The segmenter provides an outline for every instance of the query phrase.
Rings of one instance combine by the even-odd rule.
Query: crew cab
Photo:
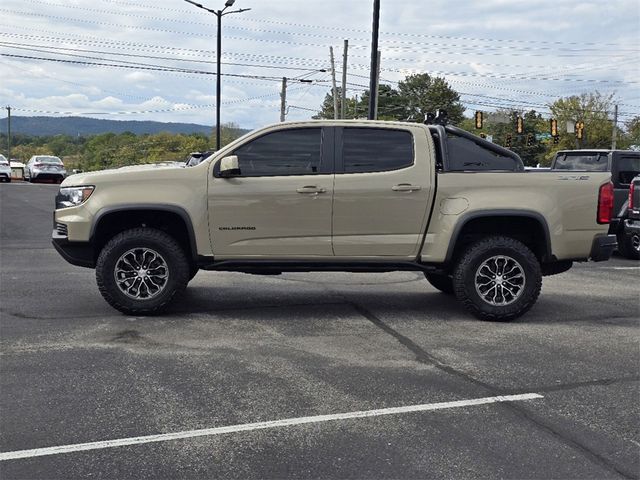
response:
[[[423,272],[430,283],[445,293],[454,294],[472,314],[482,319],[504,321],[519,317],[531,308],[540,293],[542,276],[566,271],[574,261],[607,260],[616,246],[616,237],[606,234],[614,196],[609,172],[525,172],[521,159],[514,153],[454,127],[400,122],[329,120],[276,124],[247,134],[195,166],[100,171],[70,176],[64,181],[57,196],[52,244],[73,265],[95,268],[99,290],[109,304],[126,314],[154,314],[162,311],[200,269],[265,274],[322,271],[377,272],[408,270]]]

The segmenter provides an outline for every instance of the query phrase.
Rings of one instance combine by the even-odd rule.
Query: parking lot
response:
[[[0,318],[0,479],[108,478],[637,478],[640,474],[640,335],[640,264],[617,257],[600,264],[577,264],[570,272],[545,278],[541,297],[530,313],[510,324],[482,322],[469,316],[455,300],[434,290],[418,272],[379,274],[318,273],[259,276],[238,273],[200,272],[170,312],[160,317],[127,317],[110,308],[99,294],[93,271],[69,265],[53,250],[50,240],[55,185],[16,183],[0,185]]]

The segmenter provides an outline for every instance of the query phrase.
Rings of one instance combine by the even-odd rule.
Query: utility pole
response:
[[[282,79],[281,100],[280,121],[280,122],[284,122],[285,120],[286,98],[287,80],[287,79],[288,78],[284,77]]]
[[[377,53],[377,64],[378,68],[376,72],[376,92],[374,110],[374,115],[373,119],[377,120],[378,116],[379,93],[379,79],[380,71],[381,53],[379,50]]]
[[[370,84],[369,95],[369,106],[368,119],[372,121],[375,117],[375,100],[377,96],[377,80],[376,82],[378,67],[377,63],[378,55],[379,18],[380,14],[380,0],[374,0],[373,9],[372,39],[371,50]]]
[[[344,119],[346,118],[346,106],[347,100],[346,102],[347,66],[348,44],[348,40],[346,39],[344,40],[343,55],[342,83],[341,100],[341,118]]]
[[[336,82],[336,78],[335,65],[334,58],[333,47],[330,47],[330,59],[332,75],[332,93],[334,105],[334,119],[339,119],[338,106],[337,89]]]
[[[7,158],[11,163],[11,110],[11,106],[6,106],[6,109],[8,113],[7,122],[8,135],[7,140]]]
[[[614,150],[616,149],[617,141],[617,131],[618,109],[618,105],[616,104],[614,108],[614,116],[612,134],[612,144],[611,149]]]

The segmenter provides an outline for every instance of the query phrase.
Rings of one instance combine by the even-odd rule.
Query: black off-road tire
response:
[[[454,290],[452,277],[446,275],[432,274],[425,272],[425,276],[428,282],[435,288],[441,292],[448,295],[454,295]]]
[[[186,287],[189,280],[190,270],[190,264],[184,251],[174,238],[162,231],[150,228],[135,228],[120,233],[113,237],[103,248],[96,263],[96,277],[99,290],[106,301],[114,308],[126,314],[133,315],[152,315],[162,312],[178,294],[182,293]],[[116,263],[120,257],[130,250],[137,248],[146,248],[154,250],[165,260],[168,271],[168,278],[161,292],[155,297],[148,299],[133,299],[124,294],[117,285],[115,278]]]
[[[640,245],[640,236],[637,234],[630,235],[618,234],[618,250],[621,255],[626,258],[633,260],[640,260],[640,251],[637,246]]]
[[[196,275],[199,271],[199,267],[197,265],[191,264],[189,268],[189,281],[191,281]]]
[[[492,236],[483,239],[467,247],[454,269],[452,276],[455,295],[469,312],[481,320],[506,322],[516,319],[528,311],[535,303],[540,293],[542,282],[542,275],[539,261],[528,247],[519,241],[509,237],[499,236]],[[493,257],[506,257],[516,261],[521,267],[525,281],[520,294],[513,302],[506,305],[493,305],[483,299],[476,289],[476,274],[481,265]]]

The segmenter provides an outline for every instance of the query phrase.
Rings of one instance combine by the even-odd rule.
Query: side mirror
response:
[[[220,163],[219,176],[225,178],[241,175],[237,156],[233,155],[234,156],[228,156],[221,159]]]

